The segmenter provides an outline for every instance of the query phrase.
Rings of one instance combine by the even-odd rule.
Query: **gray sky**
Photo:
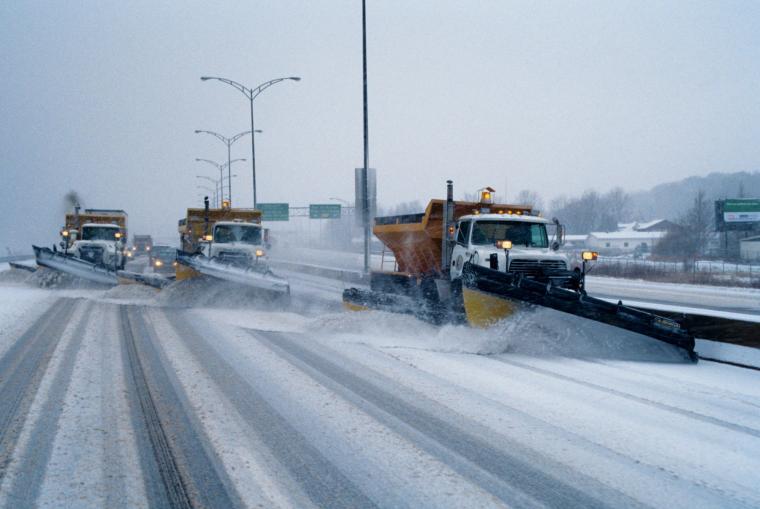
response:
[[[760,169],[760,2],[598,2],[418,1],[368,0],[370,164],[378,169],[378,198],[386,205],[443,195],[445,178],[453,178],[460,193],[489,185],[513,195],[523,188],[537,189],[546,197],[621,186],[632,191],[694,174]],[[199,81],[201,75],[219,75],[251,85],[282,76],[301,75],[301,83],[283,82],[264,92],[256,101],[257,153],[258,201],[287,201],[299,206],[337,196],[353,202],[353,169],[362,162],[360,1],[159,2],[155,1],[5,1],[0,3],[0,164],[0,248],[24,249],[31,242],[52,243],[62,222],[62,197],[70,188],[82,193],[86,207],[124,207],[130,214],[130,231],[173,235],[186,206],[198,204],[195,174],[214,175],[214,169],[193,161],[197,157],[224,160],[227,152],[221,142],[192,130],[207,129],[231,135],[249,128],[248,104],[243,95],[225,84]],[[250,161],[237,165],[232,202],[243,207],[251,204]],[[250,142],[244,138],[233,147],[233,157],[250,157]]]

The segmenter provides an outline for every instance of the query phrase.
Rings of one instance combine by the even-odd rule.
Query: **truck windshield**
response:
[[[214,230],[214,242],[219,243],[229,243],[238,242],[257,245],[261,243],[261,228],[257,226],[247,225],[217,225]]]
[[[88,227],[83,227],[82,240],[101,240],[112,241],[116,240],[115,235],[119,230],[118,228],[106,226],[100,227],[90,226]]]
[[[493,244],[500,240],[511,240],[514,246],[519,246],[541,248],[548,248],[548,240],[545,225],[540,223],[500,221],[476,221],[473,226],[472,237],[472,244],[477,245],[482,245]]]

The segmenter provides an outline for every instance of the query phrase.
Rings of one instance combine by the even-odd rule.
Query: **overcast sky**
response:
[[[386,205],[443,196],[445,179],[453,178],[460,194],[488,185],[514,196],[523,187],[537,190],[546,197],[621,186],[631,191],[709,171],[760,170],[760,2],[610,1],[556,2],[368,0],[370,164],[378,169],[378,199]],[[0,248],[24,249],[31,242],[53,243],[62,222],[64,193],[75,188],[88,207],[123,208],[129,212],[131,233],[173,234],[186,206],[199,204],[196,174],[215,175],[213,168],[193,161],[197,157],[226,160],[225,145],[210,136],[193,134],[194,129],[214,130],[229,136],[250,128],[248,103],[241,93],[219,82],[200,82],[200,75],[224,76],[251,86],[281,76],[302,76],[302,82],[282,82],[256,99],[257,159],[259,202],[286,201],[294,205],[323,202],[334,196],[353,202],[353,168],[362,165],[361,1],[234,1],[4,1],[0,3],[0,235]],[[236,164],[232,195],[234,205],[251,206],[251,161]],[[233,146],[233,157],[250,158],[250,142],[246,137]]]

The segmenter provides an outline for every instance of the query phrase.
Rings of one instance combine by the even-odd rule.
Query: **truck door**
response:
[[[461,277],[464,262],[469,258],[468,247],[469,244],[471,220],[459,221],[457,225],[456,240],[451,257],[452,263],[450,273],[451,280]]]

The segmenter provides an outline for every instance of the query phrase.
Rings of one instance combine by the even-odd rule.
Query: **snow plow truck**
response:
[[[60,250],[54,245],[52,250],[45,247],[33,246],[35,253],[37,264],[99,283],[110,284],[117,284],[116,272],[124,268],[126,262],[125,245],[127,233],[127,214],[124,210],[102,209],[86,209],[82,214],[77,205],[73,213],[66,213],[65,224],[60,232],[61,240],[59,244]]]
[[[589,296],[584,287],[587,264],[596,259],[596,252],[583,251],[579,265],[572,266],[568,256],[559,250],[564,242],[564,227],[557,221],[543,218],[528,205],[495,204],[493,188],[480,189],[478,202],[453,201],[453,182],[448,181],[446,200],[431,200],[423,213],[375,218],[373,232],[395,256],[396,271],[371,271],[368,289],[350,288],[343,291],[344,306],[352,310],[376,309],[410,314],[434,323],[466,323],[478,327],[488,327],[509,316],[521,305],[529,304],[543,306],[644,334],[684,349],[692,360],[697,360],[694,337],[676,320]]]
[[[269,266],[266,248],[268,244],[268,232],[261,224],[262,211],[253,209],[231,208],[228,201],[224,201],[221,208],[210,208],[206,197],[203,208],[188,208],[186,217],[179,220],[178,229],[180,236],[181,248],[177,254],[176,279],[179,281],[203,275],[253,287],[274,293],[290,294],[289,282],[273,274]]]

